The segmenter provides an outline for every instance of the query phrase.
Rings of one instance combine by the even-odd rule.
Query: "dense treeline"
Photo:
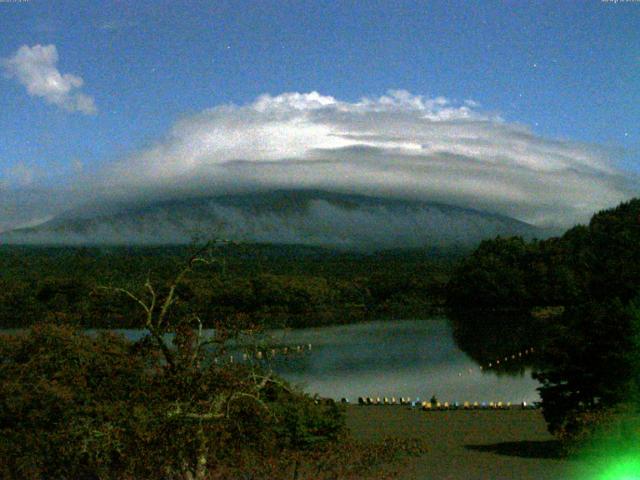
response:
[[[501,238],[485,241],[455,268],[448,286],[447,301],[450,307],[456,339],[461,347],[480,362],[494,355],[533,345],[537,348],[534,377],[540,381],[544,412],[551,431],[568,436],[575,436],[588,422],[589,415],[630,402],[638,409],[640,360],[640,199],[634,199],[615,208],[595,214],[587,226],[576,226],[557,238],[528,242],[520,238]]]
[[[444,303],[444,291],[454,257],[440,258],[427,251],[382,252],[370,255],[338,252],[309,247],[250,245],[219,245],[211,253],[211,265],[199,270],[180,287],[179,296],[209,327],[222,317],[242,315],[255,322],[270,326],[307,326],[368,320],[380,317],[423,317],[439,311]],[[147,276],[161,285],[171,278],[180,263],[189,253],[189,247],[131,247],[92,248],[16,247],[0,247],[0,328],[24,327],[43,319],[55,319],[87,327],[125,328],[140,325],[140,313],[132,302],[124,302],[98,287],[116,285],[135,291],[141,289]]]
[[[582,303],[588,298],[599,301],[617,297],[626,302],[637,294],[640,283],[640,200],[633,200],[614,209],[600,212],[593,216],[588,226],[577,226],[569,230],[562,236],[540,241],[527,242],[518,237],[505,238],[483,241],[477,249],[457,267],[448,288],[448,303],[453,306],[470,305],[476,308],[517,309],[554,305],[572,305]]]

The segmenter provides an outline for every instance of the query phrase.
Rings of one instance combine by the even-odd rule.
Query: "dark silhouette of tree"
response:
[[[485,241],[455,269],[449,283],[448,304],[451,309],[455,337],[462,348],[479,360],[508,346],[516,348],[532,341],[537,348],[535,377],[540,381],[543,411],[550,430],[566,437],[577,436],[590,420],[589,414],[595,414],[634,399],[636,406],[639,398],[632,392],[637,388],[639,371],[638,365],[637,309],[631,300],[640,293],[640,199],[634,199],[615,208],[596,213],[588,225],[574,227],[558,238],[529,242],[516,238]],[[489,315],[494,321],[500,311],[504,320],[497,322],[482,321]],[[493,329],[479,328],[492,324]]]

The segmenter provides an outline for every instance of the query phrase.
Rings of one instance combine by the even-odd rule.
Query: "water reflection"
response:
[[[510,359],[511,355],[523,352],[533,347],[538,348],[541,344],[546,331],[545,324],[539,319],[532,316],[528,310],[524,311],[512,310],[505,311],[475,310],[454,310],[450,312],[449,319],[453,327],[453,337],[456,345],[478,363],[486,367],[491,364],[495,367],[496,360],[501,360],[500,367],[495,374],[523,374],[526,368],[535,365],[536,355],[528,355],[521,357],[516,361],[501,361],[506,357]]]
[[[540,400],[536,391],[538,384],[530,378],[530,370],[522,367],[520,375],[498,375],[494,372],[482,373],[475,362],[456,346],[449,322],[442,318],[419,321],[389,321],[301,330],[273,332],[272,339],[278,343],[313,344],[312,351],[300,357],[281,357],[272,362],[273,369],[292,382],[301,385],[306,391],[333,398],[367,396],[395,396],[429,398],[434,394],[442,400],[457,401],[492,401],[530,402]]]

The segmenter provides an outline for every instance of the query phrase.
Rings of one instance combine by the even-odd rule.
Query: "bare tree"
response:
[[[205,335],[201,318],[196,314],[188,314],[183,317],[171,317],[172,310],[178,300],[177,289],[194,270],[198,264],[209,265],[216,261],[211,255],[211,245],[207,244],[191,255],[168,285],[167,293],[162,297],[148,275],[144,285],[145,295],[137,294],[128,289],[110,286],[101,286],[97,288],[125,295],[138,304],[145,314],[144,325],[166,364],[165,375],[183,377],[193,375],[198,378],[204,378],[212,369],[229,367],[206,361],[208,356],[221,356],[230,338],[238,338],[241,334],[252,336],[255,330],[241,331],[236,328],[217,328],[209,336]],[[195,439],[197,443],[195,461],[184,460],[179,476],[185,480],[203,480],[207,477],[210,450],[206,430],[207,423],[229,420],[231,416],[232,404],[241,399],[247,399],[255,403],[268,414],[273,415],[261,394],[270,383],[288,391],[288,387],[274,376],[272,372],[265,373],[250,361],[244,371],[238,388],[233,391],[215,390],[204,401],[194,396],[187,396],[173,402],[166,412],[167,419],[197,424]],[[175,334],[173,348],[167,339],[166,334]],[[216,347],[213,352],[207,350],[212,347]]]

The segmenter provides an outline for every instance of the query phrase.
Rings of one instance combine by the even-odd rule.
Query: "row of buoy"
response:
[[[479,367],[475,368],[470,368],[465,372],[459,372],[457,376],[461,377],[466,374],[471,374],[488,370],[497,368],[502,364],[506,363],[512,360],[517,360],[521,358],[531,354],[535,351],[533,347],[518,352],[504,357],[502,359],[498,359],[492,362],[490,362],[485,366],[480,365]]]
[[[241,354],[235,355],[231,354],[227,356],[214,358],[214,363],[226,362],[233,363],[240,360],[244,362],[248,361],[251,359],[260,360],[272,358],[279,356],[291,356],[304,353],[312,350],[312,344],[310,343],[305,345],[289,346],[264,350],[258,350],[254,352],[244,352]]]
[[[358,397],[358,405],[413,405],[413,403],[409,397],[400,397],[396,399],[396,397]],[[349,399],[343,398],[341,403],[349,403]]]
[[[422,402],[421,409],[424,411],[451,410],[460,410],[458,409],[467,410],[510,410],[515,406],[510,402],[472,402],[466,401],[461,404],[457,402],[450,403],[448,402],[438,402],[434,403],[430,402]],[[524,401],[517,405],[522,409],[527,409],[536,408],[536,405]]]
[[[489,362],[486,368],[491,369],[489,368],[494,368],[500,365],[501,361],[505,363],[511,360],[515,360],[527,355],[534,353],[534,347],[529,348],[524,350],[513,354],[509,356],[509,354],[502,359],[498,359],[493,362]],[[481,370],[484,368],[480,365],[479,369]]]
[[[424,411],[455,410],[509,410],[516,407],[523,409],[533,409],[537,408],[537,404],[531,403],[524,401],[518,404],[512,404],[512,402],[474,402],[466,401],[462,403],[456,402],[440,402],[422,401],[418,398],[412,401],[410,397],[400,397],[397,399],[394,397],[358,397],[358,404],[362,406],[369,405],[401,405],[410,406],[415,408],[419,407]],[[345,404],[350,404],[349,399],[342,397],[341,402]]]

